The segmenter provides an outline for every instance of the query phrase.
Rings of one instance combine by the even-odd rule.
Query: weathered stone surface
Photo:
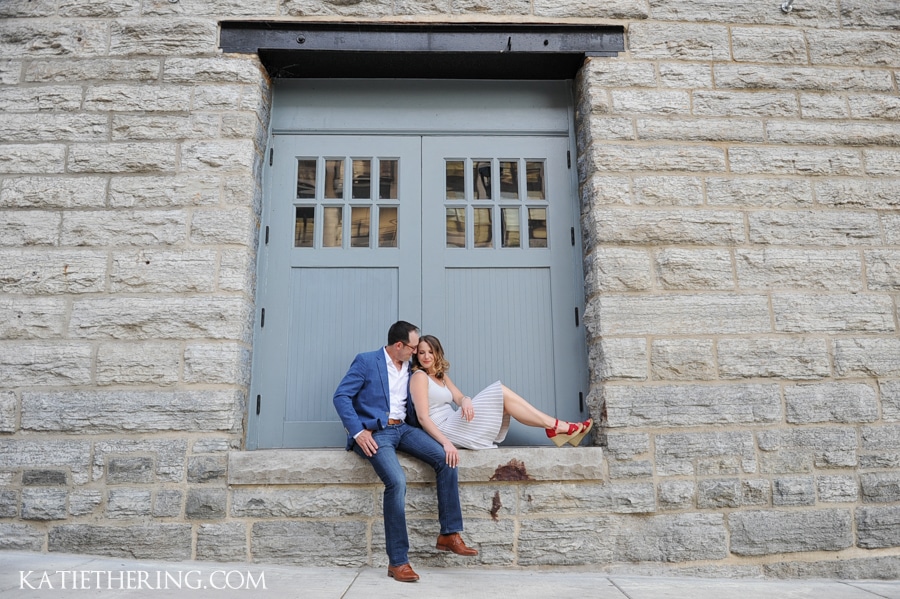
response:
[[[191,84],[204,83],[252,84],[259,82],[264,76],[257,56],[248,54],[239,56],[235,55],[197,58],[188,58],[174,57],[166,59],[163,71],[162,79],[164,83]]]
[[[101,491],[89,489],[87,490],[78,490],[70,492],[69,497],[69,514],[73,516],[87,516],[93,514],[102,501],[103,495]]]
[[[867,175],[896,177],[900,176],[900,152],[888,150],[881,151],[877,150],[867,150],[863,152],[866,165],[865,170]]]
[[[812,189],[810,183],[804,180],[784,179],[760,179],[748,178],[732,179],[708,178],[706,182],[708,203],[713,206],[739,208],[764,207],[770,208],[791,207],[803,207],[812,205]]]
[[[670,146],[666,145],[648,146],[626,146],[594,143],[586,157],[587,173],[596,170],[603,172],[637,172],[650,171],[673,172],[725,172],[724,152],[719,148],[707,146]]]
[[[255,255],[249,248],[241,249],[226,249],[220,250],[220,267],[218,277],[218,285],[220,290],[242,292],[252,296],[256,279],[255,260]]]
[[[67,167],[69,172],[82,173],[147,173],[174,172],[176,164],[176,145],[172,143],[148,142],[121,142],[112,144],[73,144],[69,149]]]
[[[900,426],[890,425],[892,426],[870,426],[861,428],[861,445],[864,450],[879,450],[886,453],[890,450],[896,450],[900,449]]]
[[[736,512],[727,515],[730,532],[730,549],[732,553],[745,556],[766,555],[804,551],[836,551],[853,545],[852,520],[849,510],[828,510],[780,511],[775,510]]]
[[[216,111],[239,111],[244,87],[240,85],[208,84],[201,87],[195,88],[192,100],[192,107],[194,111],[203,111],[207,112]],[[243,137],[247,137],[246,133]]]
[[[145,517],[151,514],[152,497],[150,489],[122,488],[115,488],[108,491],[106,510],[106,517],[114,520],[119,519],[129,519]]]
[[[32,210],[24,211],[18,211],[6,210],[4,214],[4,220],[0,224],[0,246],[12,246],[16,247],[33,246],[53,246],[59,243],[59,228],[61,216],[58,212],[36,211]]]
[[[598,247],[585,258],[585,279],[586,295],[590,296],[598,292],[619,291],[637,291],[651,289],[652,272],[650,254],[646,250],[604,247]]]
[[[759,295],[727,295],[723,294],[695,295],[672,294],[661,296],[603,296],[590,302],[585,313],[585,324],[592,335],[676,335],[745,334],[770,332],[771,328],[767,298]]]
[[[168,17],[163,19],[124,19],[113,21],[109,27],[109,54],[114,55],[176,55],[185,56],[203,54],[212,54],[216,53],[217,26],[214,20],[197,18],[193,19]]]
[[[233,492],[231,502],[231,516],[242,518],[267,519],[370,517],[376,515],[375,497],[370,489],[337,485],[332,486],[295,489],[273,490],[262,488],[237,489]],[[379,504],[377,514],[382,513]],[[428,493],[433,503],[433,494]]]
[[[652,513],[656,511],[655,490],[653,483],[615,483],[590,485],[581,484],[543,485],[529,485],[524,488],[523,495],[529,499],[519,507],[521,513],[536,517],[560,512],[631,513]]]
[[[877,473],[862,473],[859,477],[863,501],[869,503],[894,503],[900,501],[900,473],[896,472],[879,472]]]
[[[77,111],[81,109],[82,103],[82,88],[75,86],[42,86],[25,88],[9,87],[0,88],[0,108],[6,112],[31,113],[42,111]]]
[[[20,492],[11,490],[0,490],[0,517],[5,518],[15,518],[19,516]]]
[[[107,179],[99,177],[16,177],[3,179],[0,183],[0,206],[5,207],[30,208],[95,208],[105,206]]]
[[[150,560],[191,560],[192,533],[190,524],[161,523],[157,524],[126,526],[110,526],[87,524],[70,524],[57,526],[50,529],[48,547],[51,552],[77,553]]]
[[[65,486],[67,482],[66,472],[62,470],[46,469],[30,469],[22,472],[22,482],[23,486]]]
[[[805,33],[808,44],[810,61],[814,64],[827,64],[860,67],[900,67],[900,34],[870,31],[864,32],[828,30],[813,30]]]
[[[221,182],[218,176],[194,174],[168,177],[113,177],[110,182],[109,202],[111,208],[164,208],[216,204],[219,200],[219,187]]]
[[[641,140],[655,141],[668,140],[678,141],[743,142],[761,142],[765,136],[761,122],[744,122],[732,119],[642,119],[637,119],[637,138]]]
[[[720,117],[790,117],[799,115],[799,106],[795,96],[787,93],[756,93],[700,90],[692,94],[693,104],[692,113],[699,116]],[[718,122],[722,128],[732,128],[743,127],[749,129],[743,138],[738,132],[733,135],[735,141],[762,141],[762,133],[759,122],[732,119],[720,120],[714,122]],[[694,121],[695,126],[701,124],[705,128],[708,119]]]
[[[0,57],[23,58],[52,56],[57,57],[86,57],[106,54],[107,38],[107,26],[105,22],[88,20],[46,21],[35,22],[11,20],[4,20],[0,25]]]
[[[798,579],[803,578],[835,578],[845,580],[858,580],[862,579],[895,581],[900,577],[900,560],[895,556],[814,561],[779,561],[764,566],[765,576],[770,577]]]
[[[581,190],[581,195],[584,206],[583,214],[589,210],[609,205],[628,205],[633,204],[631,193],[631,181],[629,177],[609,176],[602,176],[598,174],[594,174],[584,181]],[[586,231],[585,237],[590,237],[591,231]]]
[[[627,39],[628,49],[636,59],[647,60],[726,61],[730,60],[728,31],[725,27],[704,25],[660,23],[632,23],[629,27]]]
[[[193,456],[189,458],[188,467],[188,482],[193,483],[199,483],[214,482],[225,479],[227,459],[223,454],[218,456]]]
[[[773,473],[806,472],[810,467],[823,468],[844,468],[857,466],[857,455],[858,443],[855,429],[847,427],[813,427],[788,430],[770,430],[760,431],[757,435],[757,440],[761,453],[762,473]]]
[[[613,19],[646,19],[649,15],[648,8],[645,2],[635,2],[627,0],[615,0],[599,4],[585,0],[570,1],[552,0],[534,0],[534,15],[544,17],[589,17]]]
[[[851,333],[864,332],[873,333],[894,331],[893,305],[889,297],[870,295],[801,295],[775,294],[772,299],[776,331],[781,332],[810,333],[818,332],[837,333]]]
[[[656,270],[659,283],[662,288],[683,290],[692,289],[702,290],[707,289],[725,290],[734,288],[734,279],[731,256],[727,250],[695,250],[669,249],[659,251],[656,255]]]
[[[605,93],[606,88],[613,87],[656,87],[656,75],[651,63],[634,63],[626,64],[621,62],[598,59],[590,59],[586,64],[586,69],[583,75],[585,79],[585,84],[593,88],[594,93]]]
[[[204,209],[195,210],[192,218],[190,236],[192,242],[198,244],[232,244],[252,246],[257,234],[258,226],[257,218],[252,209],[248,208],[231,208],[224,210]]]
[[[154,466],[153,459],[149,457],[117,457],[109,456],[107,464],[107,469],[106,480],[108,484],[120,484],[149,483],[154,482]]]
[[[50,440],[35,441],[15,440],[0,440],[0,463],[4,464],[4,468],[68,468],[74,484],[82,485],[90,481],[90,459],[91,447],[90,442]]]
[[[9,387],[30,386],[53,386],[86,385],[91,383],[91,361],[92,349],[89,344],[66,342],[60,342],[49,344],[33,341],[20,341],[14,343],[8,341],[0,344],[0,379]]]
[[[12,433],[16,432],[18,425],[17,419],[18,413],[18,401],[14,392],[10,391],[0,391],[0,433]]]
[[[250,342],[249,305],[245,299],[234,297],[193,296],[168,298],[128,297],[94,298],[74,301],[69,330],[71,336],[75,338],[100,339],[228,339]]]
[[[873,290],[900,291],[900,250],[872,250],[865,252],[866,272],[868,283],[868,288]]]
[[[850,114],[847,97],[823,93],[821,94],[800,93],[800,104],[802,117],[812,119],[846,119]]]
[[[896,215],[885,213],[880,215],[882,225],[885,232],[884,236],[886,243],[894,245],[900,244],[900,215]]]
[[[213,520],[225,518],[226,514],[227,493],[225,489],[199,488],[192,488],[188,490],[185,507],[185,517],[190,520]]]
[[[900,380],[894,380],[892,381],[882,381],[879,386],[880,388],[882,407],[882,418],[887,421],[900,421]]]
[[[180,363],[180,346],[174,343],[142,343],[138,344],[106,343],[99,346],[96,361],[96,384],[101,385],[172,385],[178,382]]]
[[[195,431],[230,431],[240,424],[242,408],[242,394],[236,391],[218,390],[200,391],[100,391],[24,392],[22,398],[22,428],[26,430],[69,432],[85,434],[98,434],[114,432]]]
[[[40,521],[63,520],[67,518],[68,514],[66,505],[67,493],[66,489],[48,488],[24,488],[22,492],[22,498],[21,516],[23,520],[36,520]]]
[[[795,249],[768,248],[764,249],[735,249],[735,260],[739,285],[743,289],[811,289],[857,291],[862,290],[862,264],[858,252],[851,250],[834,250],[828,251]]]
[[[862,173],[862,162],[858,151],[847,149],[820,149],[769,147],[736,147],[729,150],[729,159],[731,171],[735,173],[754,175],[764,174],[771,175],[837,176],[858,175]]]
[[[806,64],[808,60],[806,49],[806,39],[803,31],[796,29],[752,28],[736,27],[731,29],[732,53],[735,61],[742,62],[788,64]]]
[[[878,418],[878,408],[875,390],[869,385],[862,383],[819,383],[821,384],[788,386],[784,388],[788,423],[805,424],[828,422],[853,423],[860,422],[872,422]]]
[[[160,67],[159,60],[135,60],[91,58],[93,59],[43,60],[28,61],[24,70],[23,81],[35,83],[79,83],[87,80],[94,81],[118,81],[151,82],[159,79]]]
[[[815,379],[827,377],[831,374],[827,344],[825,339],[765,338],[754,339],[722,339],[717,343],[719,372],[723,378],[764,378]]]
[[[58,15],[65,17],[105,17],[136,16],[140,11],[140,0],[62,0],[58,8]]]
[[[3,144],[0,148],[0,174],[39,174],[60,173],[64,172],[65,147],[57,144]]]
[[[714,64],[714,74],[717,87],[726,89],[799,90],[831,92],[842,91],[875,92],[891,92],[892,84],[888,71],[875,69],[869,70],[787,66]]]
[[[596,365],[594,378],[601,381],[630,379],[635,380],[645,380],[647,376],[647,344],[644,338],[602,338],[599,343],[592,346],[591,357],[591,363]]]
[[[877,145],[888,146],[900,146],[900,124],[886,124],[852,123],[842,122],[838,123],[804,122],[773,122],[768,124],[766,129],[768,138],[771,142],[790,144],[865,146]]]
[[[694,481],[686,480],[664,480],[659,483],[658,487],[657,500],[660,510],[681,510],[693,508],[695,503],[695,497],[697,493],[697,485]]]
[[[659,73],[660,83],[662,87],[671,88],[708,88],[712,87],[712,66],[700,64],[678,63],[659,63]]]
[[[0,523],[0,549],[10,551],[23,551],[40,552],[43,548],[46,533],[37,527],[30,524],[8,523]]]
[[[853,475],[830,475],[816,477],[817,495],[818,501],[823,502],[851,503],[859,501],[859,484]]]
[[[845,179],[831,180],[827,179],[815,182],[817,201],[826,206],[840,208],[886,209],[895,209],[900,207],[900,200],[895,192],[898,184],[898,180]]]
[[[171,251],[146,248],[140,250],[114,253],[111,261],[110,288],[113,292],[185,293],[196,292],[210,292],[215,290],[217,254],[215,250],[193,250]]]
[[[19,83],[22,69],[22,61],[18,60],[4,59],[0,59],[0,85],[15,85]]]
[[[62,113],[58,114],[33,114],[24,119],[20,114],[11,114],[0,114],[0,127],[4,132],[4,138],[5,142],[60,141],[92,141],[103,142],[107,140],[109,133],[108,118],[104,115]]]
[[[713,341],[709,339],[656,339],[652,341],[650,366],[652,377],[659,380],[709,380],[716,377],[716,369],[713,350]]]
[[[251,530],[250,551],[254,561],[289,564],[289,565],[360,567],[367,563],[366,547],[367,527],[365,522],[358,521],[326,522],[304,521],[261,521],[253,523]],[[330,539],[327,544],[320,543],[323,538]]]
[[[849,112],[854,118],[863,119],[891,120],[893,121],[900,120],[900,98],[893,95],[861,95],[848,98]]]
[[[613,112],[633,114],[652,114],[656,115],[689,114],[691,103],[689,94],[681,91],[629,90],[612,90],[611,95]]]
[[[202,524],[198,527],[196,556],[198,560],[242,562],[248,561],[247,533],[246,524],[239,522],[230,522],[219,524]]]
[[[204,172],[208,171],[221,172],[249,171],[253,169],[255,163],[259,158],[254,143],[249,140],[218,140],[216,141],[204,141],[190,142],[182,144],[181,160],[184,170]]]
[[[741,503],[745,506],[767,506],[771,504],[772,493],[770,480],[766,479],[752,479],[748,480],[742,480],[741,489]]]
[[[0,292],[31,295],[38,294],[87,293],[102,291],[105,284],[107,261],[105,252],[85,250],[40,250],[0,249]]]
[[[588,216],[588,232],[592,237],[588,241],[623,244],[684,244],[707,245],[729,245],[743,241],[744,236],[743,219],[739,212],[726,211],[688,210],[676,212],[668,210],[613,209],[592,211]]]
[[[656,437],[655,452],[657,471],[658,476],[726,475],[749,474],[758,471],[752,432],[703,432],[699,433],[660,434]]]
[[[860,507],[856,509],[857,545],[862,548],[871,549],[886,547],[897,547],[900,543],[900,506],[888,506],[884,507]]]
[[[179,517],[182,515],[183,491],[172,489],[163,489],[156,492],[152,510],[152,515],[157,518],[172,517]],[[225,547],[222,552],[227,552],[229,548]]]
[[[703,509],[735,508],[741,506],[742,492],[740,479],[734,478],[727,479],[706,479],[698,481],[697,486],[697,507]]]
[[[225,343],[221,344],[199,344],[186,346],[184,353],[184,382],[195,383],[216,384],[214,383],[248,385],[250,374],[250,350],[245,347],[233,344]]]
[[[634,203],[638,205],[659,206],[700,206],[703,202],[703,189],[702,180],[696,177],[666,176],[634,177]]]
[[[699,0],[687,3],[680,0],[650,0],[651,14],[652,18],[657,19],[682,21],[717,22],[784,26],[786,22],[799,26],[816,27],[836,27],[840,25],[838,2],[834,0],[825,0],[814,4],[794,5],[791,13],[787,16],[779,11],[772,11],[770,6],[760,5],[720,4],[713,0]]]
[[[774,479],[772,502],[776,506],[797,506],[814,505],[816,500],[816,492],[815,479],[811,476],[803,477],[787,477]]]
[[[182,138],[199,137],[215,137],[219,134],[220,120],[219,115],[207,114],[195,114],[190,116],[150,115],[117,115],[113,117],[112,126],[112,139],[117,141],[142,140],[177,140]]]

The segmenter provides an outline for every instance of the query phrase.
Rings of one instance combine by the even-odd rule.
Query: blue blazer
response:
[[[389,383],[384,348],[358,354],[354,359],[348,371],[336,389],[333,399],[334,405],[345,429],[348,433],[347,450],[353,449],[354,437],[364,429],[371,430],[379,430],[385,428],[388,423],[390,408]],[[407,399],[407,422],[411,424],[415,417],[412,401]]]

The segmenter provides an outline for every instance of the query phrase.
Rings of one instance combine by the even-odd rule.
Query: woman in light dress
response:
[[[459,391],[447,374],[449,367],[440,341],[432,335],[423,335],[420,340],[413,362],[413,373],[410,379],[410,391],[421,427],[444,446],[448,464],[454,467],[458,465],[457,447],[471,449],[484,449],[493,448],[506,437],[511,417],[528,426],[544,428],[548,437],[559,447],[567,443],[577,446],[592,428],[592,419],[579,423],[561,421],[540,411],[498,380],[471,398]],[[454,410],[451,403],[458,404],[459,410]]]

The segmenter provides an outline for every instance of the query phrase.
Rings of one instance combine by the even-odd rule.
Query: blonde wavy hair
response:
[[[444,375],[449,369],[450,365],[445,357],[443,348],[438,338],[432,335],[423,335],[418,342],[425,342],[430,348],[434,355],[434,363],[433,368],[435,369],[434,376],[439,379],[443,379]],[[418,355],[416,354],[413,360],[413,370],[425,370],[418,361]]]

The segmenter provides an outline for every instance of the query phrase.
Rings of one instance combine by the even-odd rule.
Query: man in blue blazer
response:
[[[388,576],[402,582],[415,582],[419,577],[410,566],[408,558],[409,543],[405,511],[406,477],[395,452],[402,451],[422,460],[434,469],[436,474],[439,518],[441,529],[435,548],[467,556],[478,555],[477,550],[467,547],[459,534],[463,527],[458,488],[458,470],[448,465],[443,447],[422,429],[408,424],[414,408],[409,396],[410,361],[418,346],[419,334],[417,326],[404,321],[399,321],[390,327],[387,346],[375,351],[358,354],[334,394],[333,403],[348,434],[347,450],[352,450],[369,461],[384,484],[383,513],[387,554],[389,559]]]

